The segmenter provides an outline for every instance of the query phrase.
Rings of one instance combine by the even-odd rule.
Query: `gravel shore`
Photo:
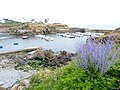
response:
[[[17,82],[19,82],[19,81],[30,77],[31,75],[32,77],[32,73],[28,72],[24,72],[20,70],[10,69],[11,70],[7,69],[1,69],[0,72],[0,87],[8,88],[13,86],[11,85],[13,85]]]

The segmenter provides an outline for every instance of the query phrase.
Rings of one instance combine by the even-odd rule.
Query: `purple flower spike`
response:
[[[90,73],[94,73],[90,71],[98,71],[100,74],[101,75],[107,71],[111,66],[111,65],[115,63],[115,59],[118,51],[120,51],[120,47],[118,50],[113,50],[113,48],[115,45],[115,44],[112,40],[108,38],[109,39],[107,39],[104,41],[101,40],[100,42],[96,42],[95,40],[91,39],[86,42],[86,44],[81,47],[81,46],[77,48],[78,50],[79,55],[79,59],[77,59],[77,63],[79,67],[83,68]]]

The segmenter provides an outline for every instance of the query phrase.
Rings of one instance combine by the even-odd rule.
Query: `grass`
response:
[[[120,48],[120,44],[118,44],[117,46],[116,44],[116,49]]]
[[[120,60],[118,57],[117,62],[117,63],[110,68],[106,73],[99,77],[98,78],[95,74],[95,77],[91,77],[87,74],[85,70],[79,68],[74,66],[73,61],[67,65],[60,68],[58,68],[53,71],[50,72],[52,73],[46,73],[44,74],[48,74],[50,75],[46,75],[42,74],[46,77],[41,76],[38,74],[37,74],[31,78],[31,86],[30,90],[115,90],[119,88],[120,86]],[[44,72],[39,72],[42,73]]]
[[[7,23],[2,24],[6,27],[17,27],[24,24],[20,23],[21,22],[10,22],[8,23]]]

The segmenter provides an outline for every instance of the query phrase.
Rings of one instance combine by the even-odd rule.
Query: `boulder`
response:
[[[17,84],[13,85],[14,86],[10,89],[13,90],[18,90],[18,88],[20,85],[21,84]]]
[[[27,88],[31,87],[30,86],[29,80],[25,79],[23,80],[21,80],[20,83],[21,86],[25,86]]]
[[[44,53],[45,55],[45,59],[46,58],[50,59],[53,58],[55,54],[54,53],[50,48],[48,51],[47,49]]]
[[[44,50],[41,48],[40,48],[36,50],[30,55],[28,57],[29,61],[31,59],[45,59]]]
[[[18,90],[26,90],[24,89],[25,87],[24,86],[20,86],[19,85]]]
[[[74,58],[75,54],[67,52],[68,51],[60,51],[60,55],[59,53],[58,58],[63,59],[65,61],[70,61],[72,58],[73,56]]]
[[[27,64],[27,61],[21,58],[18,58],[14,60],[15,65],[16,64],[20,64],[23,65]]]
[[[6,90],[6,88],[2,87],[0,87],[0,90]]]

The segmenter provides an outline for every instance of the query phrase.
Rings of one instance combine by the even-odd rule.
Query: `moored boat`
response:
[[[44,40],[45,39],[47,41],[53,41],[53,38],[48,36],[45,36]]]
[[[14,43],[14,45],[18,45],[18,43]]]
[[[66,35],[67,38],[75,38],[75,36],[71,35]]]
[[[70,38],[75,38],[75,36],[70,33],[66,33],[64,34],[60,34],[59,36]]]
[[[23,34],[22,39],[28,39],[29,37],[30,36],[24,35]]]
[[[45,38],[45,35],[44,35],[38,34],[40,35],[35,35],[36,38],[40,38],[43,39]]]

